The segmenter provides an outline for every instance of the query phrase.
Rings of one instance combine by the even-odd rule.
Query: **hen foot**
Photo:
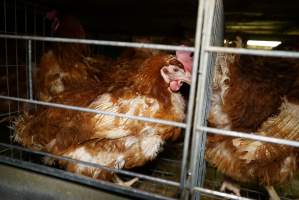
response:
[[[114,183],[115,183],[122,186],[129,187],[130,187],[139,180],[137,177],[134,178],[128,181],[124,181],[120,179],[122,178],[120,178],[115,173],[113,179]]]
[[[230,182],[231,181],[224,181],[222,184],[221,188],[220,189],[221,192],[225,192],[225,190],[227,190],[233,192],[235,195],[240,196],[241,196],[240,191],[240,186],[238,184]]]
[[[273,186],[265,186],[266,189],[268,193],[270,198],[268,199],[271,200],[280,200],[280,198],[276,192]]]

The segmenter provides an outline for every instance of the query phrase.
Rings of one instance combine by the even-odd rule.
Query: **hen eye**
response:
[[[163,72],[167,74],[168,72],[168,70],[164,68],[163,71]]]
[[[176,68],[173,69],[174,72],[178,72],[179,70]]]

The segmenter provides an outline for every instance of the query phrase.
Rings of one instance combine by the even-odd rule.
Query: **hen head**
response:
[[[86,34],[83,27],[80,22],[77,18],[71,15],[65,15],[56,10],[52,10],[52,11],[47,12],[46,16],[49,21],[51,21],[51,32],[56,35],[54,36],[62,37],[81,38],[85,38]]]
[[[159,54],[149,57],[142,65],[140,71],[135,78],[136,84],[141,91],[149,91],[147,93],[162,93],[163,88],[167,89],[172,92],[178,91],[184,82],[190,84],[191,82],[191,75],[185,71],[184,66],[175,56],[164,54]]]
[[[178,91],[184,82],[188,84],[191,84],[191,75],[186,69],[184,65],[176,58],[172,56],[168,59],[166,59],[166,61],[165,65],[161,68],[160,73],[161,71],[161,75],[166,83],[169,84],[169,89],[173,92],[174,92]]]
[[[58,12],[57,10],[53,10],[48,12],[47,11],[46,18],[52,22],[51,27],[51,32],[54,33],[56,32],[60,25],[60,20],[58,18]]]

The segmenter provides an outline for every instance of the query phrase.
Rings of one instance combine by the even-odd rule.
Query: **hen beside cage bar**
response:
[[[139,39],[129,42],[134,31],[125,29],[120,25],[119,31],[113,24],[110,28],[114,30],[110,32],[105,29],[97,29],[87,23],[89,34],[86,38],[78,38],[74,35],[69,36],[61,35],[51,36],[57,24],[50,23],[47,15],[54,7],[65,12],[70,11],[62,7],[69,2],[65,1],[61,4],[44,1],[38,3],[34,1],[11,1],[3,0],[1,4],[2,15],[1,26],[1,56],[0,60],[1,70],[1,149],[0,162],[8,165],[78,183],[109,192],[114,192],[131,198],[154,199],[221,199],[225,198],[236,199],[266,199],[267,195],[260,185],[242,185],[241,190],[242,197],[218,191],[221,185],[222,177],[215,169],[205,163],[206,138],[212,133],[227,136],[245,138],[260,141],[299,147],[298,142],[259,135],[207,127],[207,122],[212,94],[212,87],[214,68],[219,65],[219,57],[226,54],[246,54],[264,56],[290,57],[299,58],[299,54],[295,52],[252,50],[237,48],[220,47],[223,43],[223,4],[221,0],[202,1],[196,2],[188,1],[195,12],[192,16],[196,29],[194,47],[175,46],[183,43],[181,39],[177,39],[177,35],[172,40],[168,34],[163,35],[164,29],[159,27],[154,35],[160,39]],[[121,55],[125,47],[159,50],[168,52],[180,51],[193,52],[192,85],[185,95],[189,101],[186,110],[186,119],[182,122],[153,118],[136,113],[124,114],[109,110],[96,109],[79,104],[73,104],[66,101],[54,101],[43,98],[36,92],[40,84],[36,80],[43,75],[38,72],[42,58],[55,44],[78,44],[91,46],[91,51],[88,58],[84,60],[84,66],[92,66],[99,55],[110,58],[107,67],[109,67],[110,61]],[[130,169],[125,169],[101,164],[85,159],[79,159],[56,154],[38,147],[22,147],[16,143],[15,134],[15,122],[25,112],[29,114],[41,112],[40,108],[66,110],[62,113],[74,113],[78,112],[113,116],[133,120],[139,120],[147,124],[159,124],[181,128],[184,133],[175,142],[169,141],[164,144],[164,150],[154,159],[141,166]],[[138,181],[128,188],[111,182],[93,178],[61,168],[60,163],[71,163],[117,174],[123,181],[138,177]],[[110,18],[112,25],[119,16],[114,18],[105,11],[107,4],[98,4],[103,7],[101,18],[105,15]],[[189,27],[185,28],[186,33],[181,33],[180,37],[191,37],[182,39],[185,41],[193,37],[190,33],[195,30]],[[297,199],[296,195],[279,193],[280,199]],[[168,30],[178,25],[176,20],[171,21]],[[154,25],[149,24],[150,28],[145,28],[137,34],[143,34]],[[45,160],[54,162],[54,165],[44,165]],[[167,42],[172,45],[158,44],[150,44],[156,41],[160,43]],[[141,25],[135,20],[130,26]],[[124,34],[110,34],[116,30]],[[54,73],[53,79],[61,76]],[[168,5],[162,4],[161,9],[166,8]],[[171,13],[177,11],[168,7]],[[155,8],[155,3],[147,5]],[[75,5],[68,9],[76,10]],[[118,11],[123,10],[120,3]],[[190,46],[190,40],[185,44]],[[8,172],[2,171],[3,176]],[[93,17],[84,20],[90,21]],[[45,126],[49,123],[43,122]]]

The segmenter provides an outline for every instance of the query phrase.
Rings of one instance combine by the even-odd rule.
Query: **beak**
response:
[[[189,72],[185,72],[185,76],[181,79],[181,81],[187,83],[189,85],[191,85],[192,77],[192,76]]]
[[[190,72],[186,71],[181,72],[183,73],[179,73],[177,77],[176,76],[176,80],[178,80],[182,82],[184,82],[190,85],[191,85],[192,75],[191,76]]]

